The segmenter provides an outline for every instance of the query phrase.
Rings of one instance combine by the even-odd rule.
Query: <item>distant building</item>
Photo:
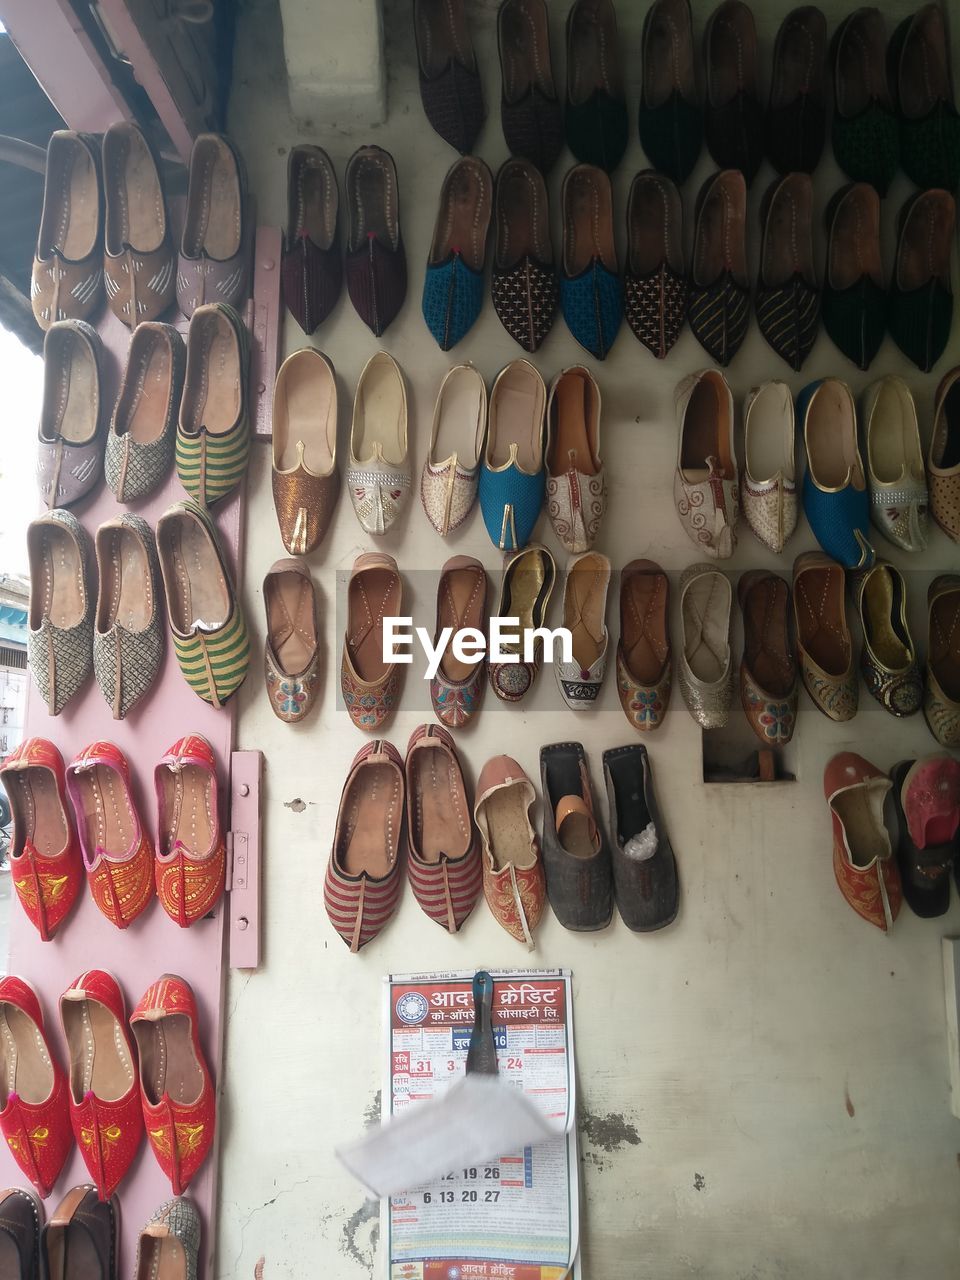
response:
[[[17,575],[0,574],[0,758],[5,757],[23,740],[28,677],[27,664],[27,629],[29,585],[26,579]]]

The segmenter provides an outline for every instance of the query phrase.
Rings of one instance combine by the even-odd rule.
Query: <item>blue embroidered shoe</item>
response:
[[[864,569],[874,564],[875,552],[869,540],[869,498],[862,459],[858,448],[855,404],[849,387],[838,379],[828,378],[808,384],[798,395],[796,407],[797,424],[803,435],[807,457],[802,493],[803,507],[813,532],[824,551],[848,569]]]
[[[485,162],[473,157],[464,157],[456,162],[447,173],[441,192],[438,214],[424,282],[422,308],[425,322],[442,350],[448,351],[463,338],[479,315],[483,300],[485,248],[492,207],[493,184],[491,174]]]
[[[611,185],[607,174],[596,166],[578,165],[569,171],[564,180],[562,194],[564,249],[560,289],[562,310],[570,332],[584,348],[599,359],[605,358],[618,332],[623,314],[623,294],[614,241]]]
[[[493,544],[502,550],[512,551],[524,547],[531,537],[543,504],[546,480],[544,464],[544,436],[546,389],[541,375],[527,360],[519,359],[506,366],[497,376],[490,397],[487,436],[479,482],[479,499],[484,522]]]

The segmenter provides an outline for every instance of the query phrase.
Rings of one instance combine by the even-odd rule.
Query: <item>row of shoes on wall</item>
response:
[[[9,1272],[10,1280],[42,1280],[55,1274],[63,1280],[119,1280],[119,1203],[116,1197],[101,1202],[94,1187],[82,1184],[68,1191],[48,1220],[42,1203],[22,1188],[0,1189],[0,1249],[14,1261]],[[200,1215],[191,1201],[180,1196],[162,1203],[138,1234],[134,1280],[148,1280],[161,1275],[190,1277],[198,1274],[201,1227]]]
[[[937,918],[949,910],[951,872],[960,891],[960,761],[944,753],[898,762],[887,774],[861,755],[845,751],[830,759],[824,771],[823,786],[833,828],[833,864],[836,881],[847,903],[861,918],[887,932],[894,926],[904,900],[920,918]]]
[[[706,369],[690,375],[676,386],[676,404],[679,435],[674,497],[681,524],[698,550],[715,559],[726,559],[735,552],[740,508],[757,539],[778,554],[796,530],[801,504],[812,531],[825,552],[850,570],[867,567],[876,559],[870,525],[901,551],[921,554],[928,546],[931,516],[953,542],[960,540],[960,367],[946,373],[936,394],[933,427],[926,461],[922,451],[916,407],[909,386],[897,376],[884,376],[865,390],[859,407],[846,383],[834,377],[810,382],[794,399],[783,381],[768,381],[748,392],[743,409],[744,467],[738,469],[735,446],[735,402],[722,371]],[[801,485],[797,484],[796,453],[798,436],[807,461]]]
[[[530,949],[547,900],[564,928],[590,932],[608,927],[615,903],[623,922],[633,931],[648,932],[664,927],[675,918],[680,904],[676,860],[656,805],[650,759],[644,746],[636,744],[604,751],[603,766],[609,812],[608,837],[598,819],[585,754],[579,742],[565,742],[542,747],[540,757],[544,810],[542,836],[530,820],[537,791],[517,761],[503,754],[486,761],[478,778],[474,805],[453,738],[440,726],[422,725],[413,731],[404,760],[391,742],[371,741],[355,756],[344,784],[324,886],[325,907],[333,927],[353,952],[373,940],[392,917],[400,901],[404,871],[420,908],[450,934],[460,930],[482,892],[495,919],[510,935]]]
[[[179,738],[157,763],[152,776],[158,803],[157,835],[153,841],[136,797],[140,791],[126,757],[114,744],[101,740],[88,745],[66,766],[56,745],[38,736],[24,740],[0,765],[0,776],[10,804],[15,829],[8,857],[15,890],[23,911],[44,942],[56,937],[76,904],[84,877],[97,908],[116,928],[126,929],[142,915],[156,896],[167,915],[182,928],[192,926],[215,909],[225,887],[226,841],[221,821],[217,766],[211,746],[199,733]]]
[[[725,0],[712,13],[703,32],[702,69],[699,65],[689,0],[654,0],[645,17],[640,54],[642,83],[639,117],[640,140],[651,165],[681,184],[694,169],[704,139],[718,167],[739,169],[750,183],[766,155],[778,173],[813,172],[821,157],[827,131],[829,95],[833,98],[832,142],[836,161],[852,180],[871,183],[882,196],[900,165],[917,186],[956,190],[960,175],[960,124],[954,100],[944,15],[939,3],[928,4],[901,21],[888,44],[885,18],[878,8],[859,8],[839,23],[830,48],[832,95],[828,94],[827,22],[821,10],[808,4],[785,16],[774,43],[767,108],[761,107],[759,43],[752,11],[742,0]],[[552,67],[546,0],[503,0],[498,11],[497,30],[502,77],[501,122],[508,149],[548,173],[566,142],[577,160],[613,171],[623,157],[629,132],[616,13],[612,0],[575,0],[566,24],[567,102],[563,112]],[[486,113],[464,0],[443,5],[415,0],[414,17],[421,98],[428,119],[438,134],[463,154],[473,151]]]
[[[174,246],[164,191],[156,158],[138,126],[126,121],[111,125],[100,141],[88,135],[66,130],[53,132],[47,148],[43,205],[32,274],[31,295],[35,319],[44,330],[58,320],[88,320],[99,311],[105,294],[110,310],[128,327],[159,318],[176,302],[187,318],[202,304],[215,302],[241,308],[249,293],[254,221],[241,159],[230,140],[219,134],[198,134],[191,153],[186,208],[179,249]]]
[[[17,1084],[5,1091],[0,1126],[12,1157],[43,1199],[51,1194],[76,1143],[101,1202],[108,1202],[135,1160],[145,1131],[152,1151],[175,1196],[181,1196],[213,1147],[216,1117],[215,1086],[200,1043],[200,1022],[196,996],[186,980],[174,974],[162,974],[144,993],[128,1019],[123,991],[114,976],[93,967],[81,973],[59,997],[59,1011],[67,1069],[45,1023],[39,997],[27,979],[11,975],[0,980],[0,1009],[6,1025],[20,1032],[5,1036],[0,1051],[5,1080]]]

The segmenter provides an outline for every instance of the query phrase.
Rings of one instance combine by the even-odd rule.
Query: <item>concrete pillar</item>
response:
[[[380,0],[279,0],[283,26],[284,47],[291,112],[299,122],[316,126],[338,124],[370,125],[384,121],[386,113],[386,75]]]

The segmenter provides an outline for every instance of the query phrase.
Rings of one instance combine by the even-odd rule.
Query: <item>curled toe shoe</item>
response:
[[[866,759],[852,752],[843,752],[829,760],[824,773],[824,791],[831,815],[833,830],[833,863],[836,880],[845,899],[856,913],[885,932],[891,929],[901,908],[903,895],[899,873],[883,814],[885,799],[891,788],[891,781]]]
[[[491,216],[493,193],[492,177],[485,163],[473,157],[463,157],[448,170],[441,192],[438,213],[424,280],[422,310],[428,328],[443,352],[449,350],[465,336],[480,313],[483,301],[486,242]]]
[[[579,164],[565,176],[562,192],[564,248],[560,288],[563,313],[570,332],[585,349],[599,359],[605,359],[619,330],[623,312],[623,296],[614,240],[611,185],[607,173],[593,166]]]

